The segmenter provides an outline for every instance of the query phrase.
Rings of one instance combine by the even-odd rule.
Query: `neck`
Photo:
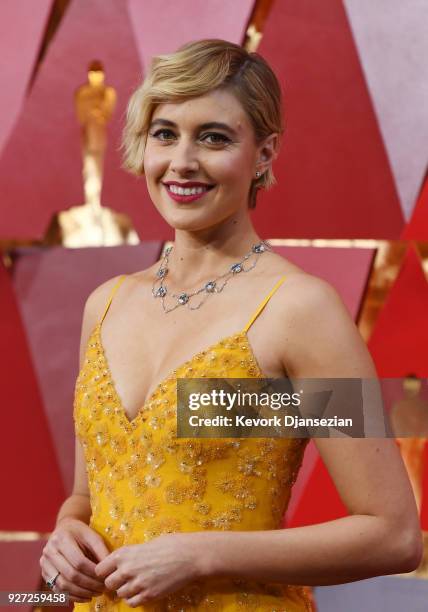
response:
[[[176,230],[175,235],[174,247],[169,256],[169,266],[168,279],[174,286],[184,289],[189,289],[227,272],[230,265],[239,261],[250,251],[252,246],[261,241],[254,228],[248,215],[239,220],[235,217],[222,222],[219,226],[198,231]]]

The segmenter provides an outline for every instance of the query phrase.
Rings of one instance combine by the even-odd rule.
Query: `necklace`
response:
[[[248,253],[243,257],[241,261],[232,264],[227,272],[207,282],[199,289],[193,292],[182,292],[178,294],[171,293],[176,302],[174,306],[167,308],[165,304],[165,296],[169,293],[164,282],[169,270],[168,266],[169,256],[174,246],[171,246],[166,249],[159,268],[156,273],[155,279],[152,286],[152,294],[154,298],[161,298],[162,307],[165,313],[169,313],[179,307],[185,305],[191,310],[197,310],[207,300],[210,295],[221,292],[232,277],[242,272],[247,272],[255,267],[261,255],[268,250],[272,250],[271,246],[266,240],[262,240],[261,242],[253,245]],[[202,298],[196,306],[190,306],[190,300],[201,293],[204,294]],[[249,267],[245,268],[243,264],[254,255],[254,262]],[[224,279],[222,283],[219,283],[222,279]],[[158,287],[155,286],[159,283]]]

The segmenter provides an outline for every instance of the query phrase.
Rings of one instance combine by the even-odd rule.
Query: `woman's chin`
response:
[[[194,206],[191,209],[189,206],[180,208],[180,205],[174,205],[174,203],[167,208],[163,202],[161,207],[156,207],[159,213],[167,224],[174,228],[179,229],[189,228],[199,226],[208,220],[207,209],[199,209]],[[210,213],[210,218],[213,216]]]
[[[207,229],[216,226],[237,212],[235,208],[227,209],[227,207],[220,208],[206,205],[198,207],[196,203],[191,206],[182,205],[173,203],[166,207],[163,201],[161,206],[156,207],[159,213],[167,224],[174,229],[194,231]]]
[[[214,223],[210,223],[201,219],[185,220],[186,219],[169,218],[165,219],[166,223],[175,230],[198,231],[210,227]]]

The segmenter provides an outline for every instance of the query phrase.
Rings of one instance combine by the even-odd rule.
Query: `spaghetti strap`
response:
[[[99,322],[100,326],[101,325],[106,315],[111,303],[114,296],[117,290],[123,281],[126,277],[126,274],[123,274],[115,284],[113,287],[111,292],[107,303],[103,314]]]
[[[247,331],[266,305],[271,297],[287,277],[283,276],[275,285],[273,288],[260,304],[253,315],[245,326],[243,331]]]

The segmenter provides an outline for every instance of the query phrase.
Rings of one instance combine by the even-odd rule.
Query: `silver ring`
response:
[[[58,572],[54,577],[46,581],[46,586],[50,588],[50,589],[54,589],[53,588],[57,579],[60,574],[60,572]]]

